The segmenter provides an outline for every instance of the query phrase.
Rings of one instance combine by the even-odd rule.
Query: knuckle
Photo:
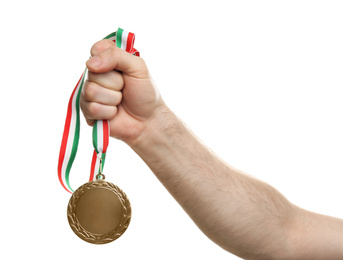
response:
[[[81,110],[86,118],[87,115],[85,114],[87,113],[87,109],[85,103],[85,101],[81,95],[80,102],[80,106]]]
[[[111,70],[113,71],[110,71],[108,76],[107,79],[107,83],[106,81],[108,88],[109,88],[113,90],[118,90],[116,91],[122,90],[124,86],[124,82],[123,75],[119,72],[115,70]]]
[[[108,119],[113,119],[116,115],[118,110],[117,106],[113,106],[113,108],[112,113]]]
[[[91,55],[93,56],[97,55],[101,52],[105,50],[114,44],[113,41],[106,39],[96,42],[91,48]]]
[[[97,85],[91,82],[88,82],[86,86],[84,87],[83,96],[84,94],[84,99],[88,101],[94,101],[99,91]]]
[[[115,105],[119,105],[120,104],[122,100],[122,96],[123,96],[121,91],[116,91],[115,94]]]
[[[112,46],[107,50],[109,50],[111,55],[115,57],[115,56],[119,55],[120,52],[119,51],[120,49],[116,46],[112,45],[114,46]]]
[[[94,44],[93,45],[91,48],[91,56],[95,56],[96,55],[100,52],[102,48],[102,44],[101,41],[99,41]]]
[[[87,108],[88,114],[88,116],[93,119],[98,119],[99,117],[100,112],[101,114],[101,105],[97,103],[93,102],[90,102],[88,105],[88,110]]]

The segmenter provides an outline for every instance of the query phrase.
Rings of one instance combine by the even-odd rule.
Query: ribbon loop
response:
[[[74,192],[69,182],[70,171],[76,155],[79,141],[80,129],[80,107],[79,102],[82,89],[87,71],[87,67],[75,87],[69,100],[67,113],[58,162],[58,177],[60,182],[64,189],[71,193]],[[97,120],[93,127],[93,144],[94,150],[92,159],[90,176],[89,181],[94,180],[99,173],[102,173],[105,161],[106,154],[109,142],[110,129],[108,120]],[[118,47],[125,50],[131,54],[139,56],[139,52],[133,47],[135,35],[120,28],[118,30],[106,36],[104,39],[108,39],[114,41]]]

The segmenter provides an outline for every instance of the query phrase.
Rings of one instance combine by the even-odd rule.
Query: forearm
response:
[[[260,257],[265,260],[272,255],[284,254],[287,249],[287,238],[288,226],[293,219],[294,207],[278,192],[270,186],[234,169],[221,160],[198,140],[167,107],[163,107],[155,119],[150,121],[140,138],[131,146],[147,164],[163,184],[205,234],[223,248],[242,257],[249,258]]]

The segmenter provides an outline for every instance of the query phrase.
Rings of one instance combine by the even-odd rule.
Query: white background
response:
[[[92,44],[119,27],[136,34],[136,47],[146,61],[164,99],[170,107],[193,131],[196,135],[231,165],[252,175],[274,186],[292,202],[309,210],[343,218],[343,104],[342,100],[343,68],[343,5],[341,1],[136,1],[63,1],[2,1],[0,5],[1,47],[0,73],[1,77],[1,174],[0,259],[55,259],[65,257],[75,259],[238,259],[214,244],[202,234],[141,160],[124,143],[111,139],[105,170],[107,179],[115,183],[128,194],[133,208],[132,222],[124,235],[115,242],[105,245],[93,245],[80,240],[69,228],[66,215],[67,205],[70,195],[62,189],[57,178],[57,161],[69,96],[83,70]],[[71,183],[75,188],[87,181],[92,153],[91,130],[82,118],[80,147],[72,172]]]

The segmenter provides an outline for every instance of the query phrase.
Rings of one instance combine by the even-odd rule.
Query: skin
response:
[[[310,212],[293,205],[273,187],[232,167],[223,161],[201,142],[196,137],[174,114],[163,101],[151,79],[146,65],[143,59],[131,55],[116,47],[112,41],[102,40],[93,45],[91,52],[92,58],[86,62],[90,72],[82,93],[80,103],[88,125],[93,125],[96,119],[107,119],[110,123],[110,135],[127,143],[146,163],[165,187],[184,209],[205,235],[227,251],[246,259],[343,259],[343,220]]]

